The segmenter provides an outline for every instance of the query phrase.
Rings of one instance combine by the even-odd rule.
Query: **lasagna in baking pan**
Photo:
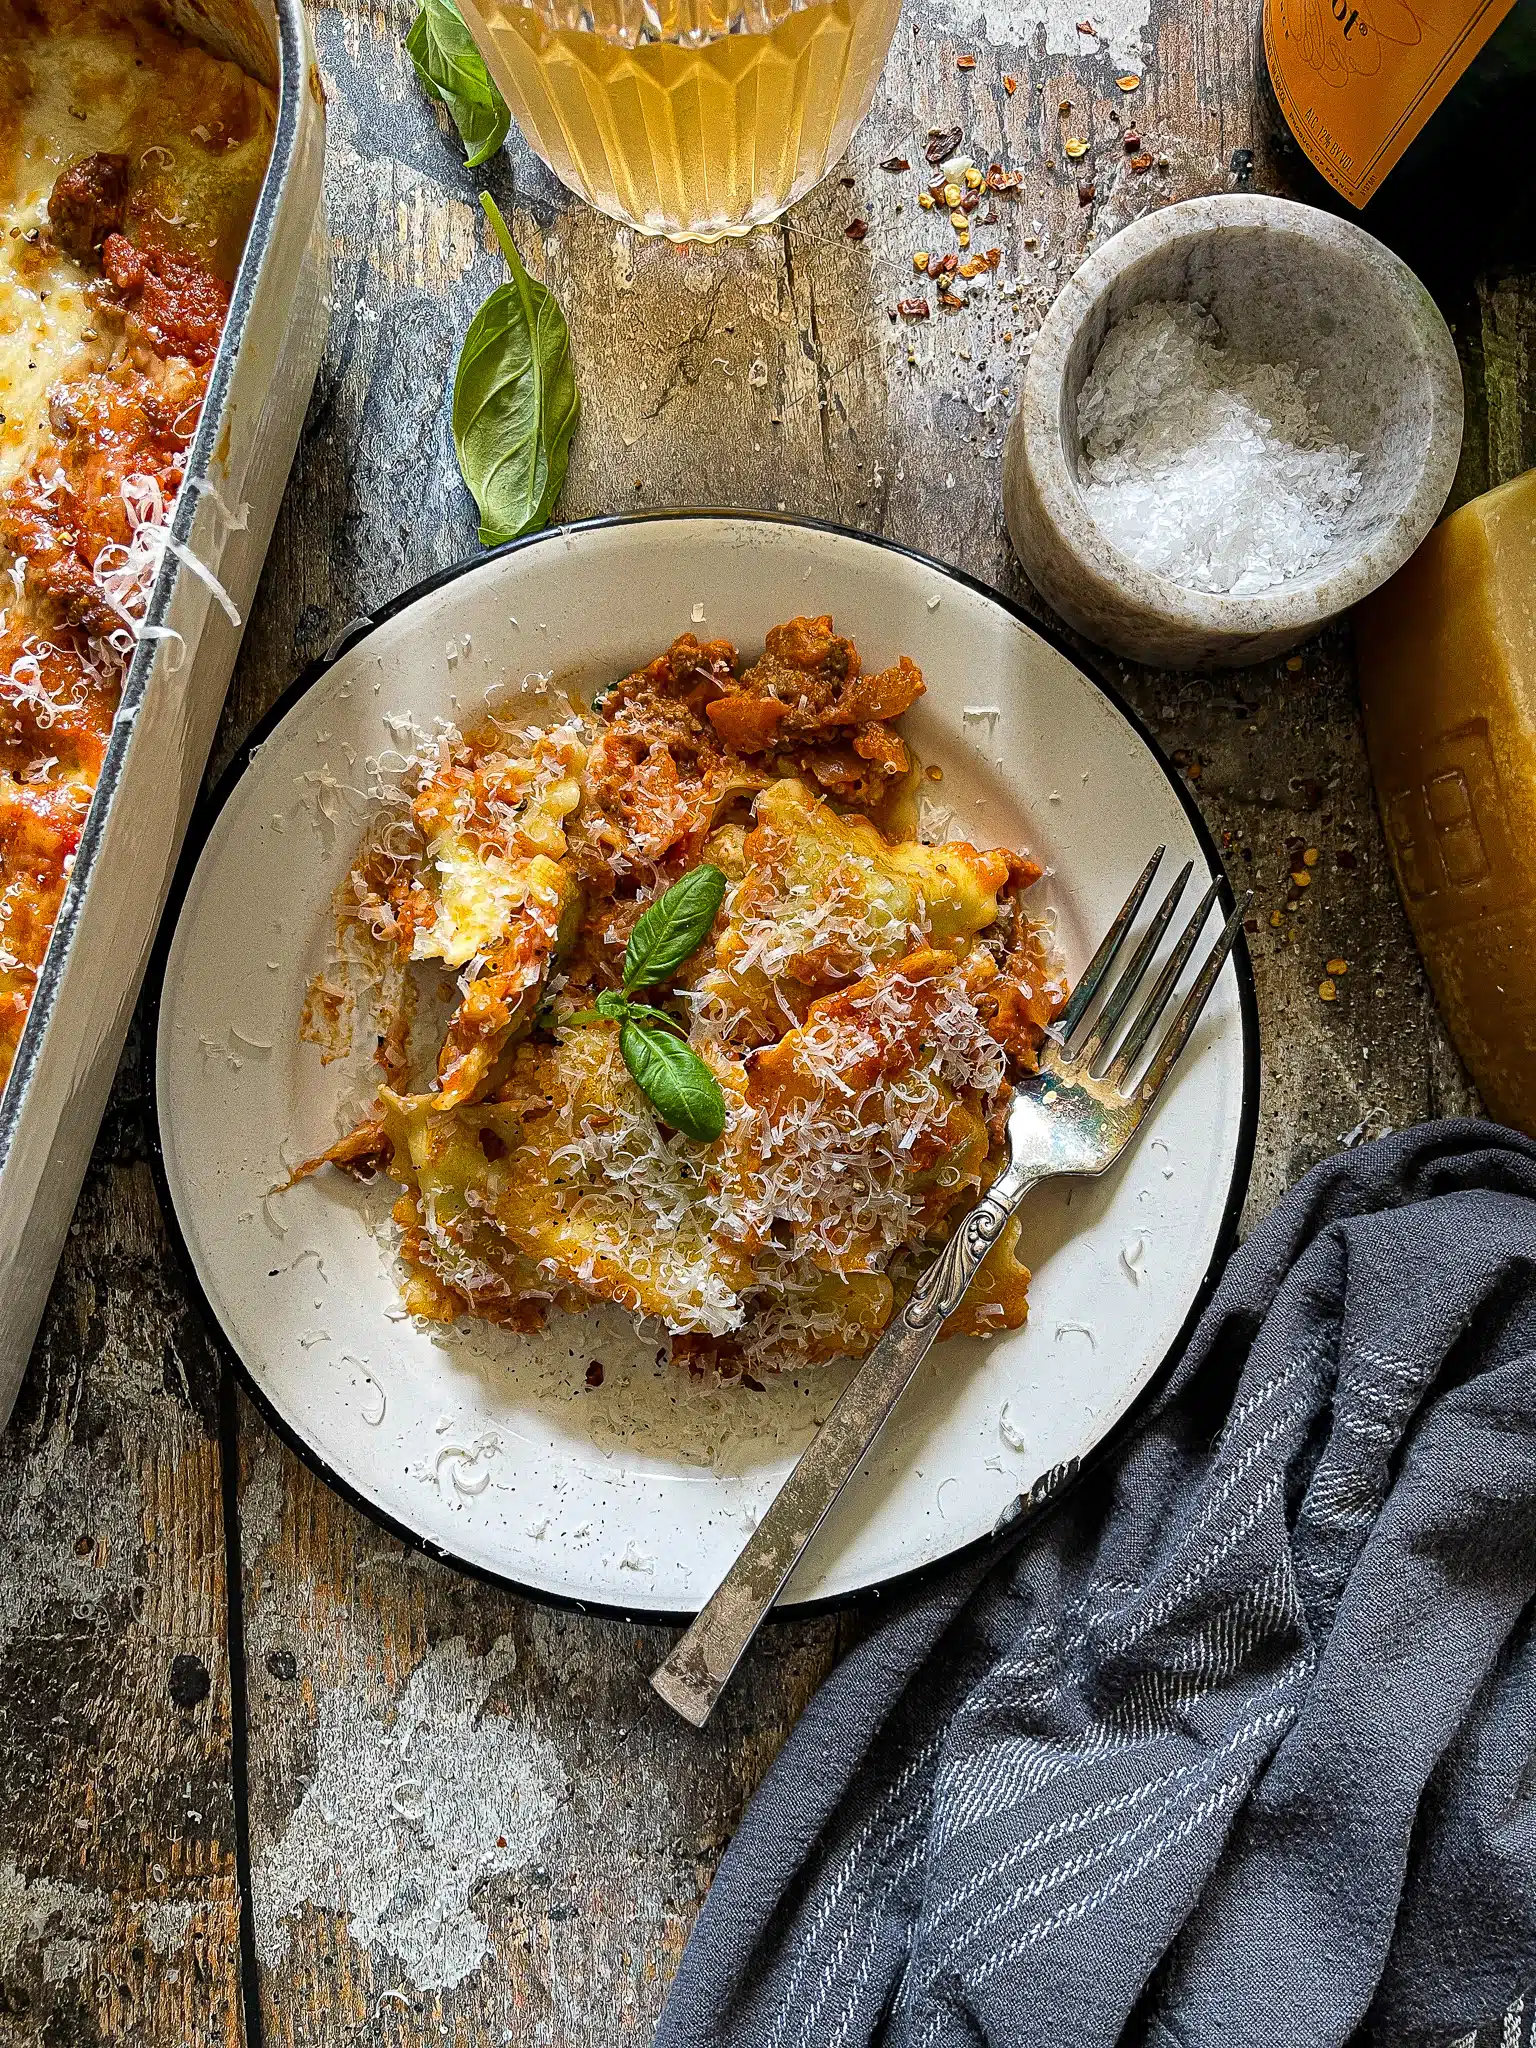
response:
[[[185,37],[146,0],[0,0],[0,1087],[12,1066],[159,565],[171,542],[168,527],[273,138],[276,109],[269,89]]]
[[[867,675],[854,644],[820,616],[787,621],[748,664],[729,643],[685,637],[584,709],[547,692],[536,720],[523,693],[473,731],[440,730],[388,781],[339,903],[336,959],[312,986],[300,1034],[337,1058],[366,1010],[384,1085],[357,1125],[318,1161],[397,1180],[395,1211],[405,1304],[424,1318],[476,1316],[524,1330],[600,1301],[625,1309],[694,1371],[729,1377],[867,1352],[946,1236],[1000,1169],[1010,1076],[1029,1069],[1066,992],[1045,920],[1028,908],[1041,869],[1026,855],[949,838],[926,795],[939,769],[921,770],[894,724],[925,688],[909,659]],[[1027,1283],[1015,1220],[993,1248],[949,1328],[985,1335],[1024,1321]]]

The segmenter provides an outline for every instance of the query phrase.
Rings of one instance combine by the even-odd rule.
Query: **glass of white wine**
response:
[[[741,235],[775,218],[827,175],[871,103],[899,14],[900,0],[461,0],[461,10],[525,138],[562,181],[599,210],[645,233],[681,242]]]

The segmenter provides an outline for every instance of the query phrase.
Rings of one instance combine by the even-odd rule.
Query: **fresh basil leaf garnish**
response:
[[[493,290],[472,318],[459,355],[452,402],[452,427],[461,475],[480,509],[480,543],[490,547],[540,529],[548,522],[564,480],[579,409],[567,324],[553,291],[529,276],[491,195],[482,192],[481,203],[491,223],[512,278]]]
[[[638,1003],[623,997],[623,1014],[649,1027],[672,1031],[686,1037],[687,1033],[685,1023],[669,1012],[648,1004]]]
[[[655,984],[670,977],[708,936],[724,896],[726,879],[722,871],[707,862],[692,869],[645,911],[633,930],[625,956],[623,980],[624,991]]]
[[[605,989],[599,993],[593,1006],[570,1014],[561,1021],[568,1025],[581,1025],[599,1022],[622,1022],[631,1009],[628,1001],[619,990]]]
[[[665,1122],[697,1142],[707,1144],[719,1139],[725,1127],[725,1104],[718,1080],[706,1064],[680,1038],[628,1019],[620,1029],[620,1050],[630,1074]]]
[[[464,143],[467,168],[479,167],[503,145],[510,126],[509,108],[492,79],[477,45],[452,0],[422,0],[404,42],[423,92],[446,107]]]
[[[637,921],[625,955],[623,990],[604,989],[591,1007],[564,1020],[571,1025],[614,1021],[620,1024],[620,1051],[630,1075],[666,1123],[699,1143],[710,1144],[721,1136],[727,1119],[724,1098],[716,1075],[687,1043],[684,1023],[661,1008],[631,999],[630,990],[650,986],[671,976],[708,936],[724,896],[726,879],[721,869],[702,863],[669,888]]]

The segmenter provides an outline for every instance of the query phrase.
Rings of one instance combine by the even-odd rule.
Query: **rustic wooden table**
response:
[[[647,2041],[699,1902],[746,1801],[857,1618],[773,1628],[733,1697],[702,1735],[672,1719],[644,1682],[668,1635],[546,1608],[481,1586],[405,1549],[317,1482],[227,1384],[172,1263],[147,1164],[133,1052],[107,1118],[0,1470],[0,2043],[52,2048],[115,2044],[626,2044]],[[1252,87],[1253,0],[1116,0],[1079,36],[1069,6],[994,0],[982,28],[957,0],[909,0],[876,107],[837,178],[771,231],[713,250],[648,245],[573,202],[518,142],[483,175],[569,313],[586,409],[562,506],[569,516],[664,505],[784,506],[911,542],[1029,602],[998,509],[1000,443],[1032,328],[1088,243],[1148,206],[1233,185],[1251,147],[1255,187],[1269,182]],[[354,615],[475,547],[475,521],[452,462],[444,387],[469,313],[500,275],[459,153],[415,89],[401,46],[410,0],[339,0],[314,14],[331,111],[328,198],[336,287],[330,341],[220,739],[220,760],[281,688]],[[1476,1106],[1421,976],[1384,858],[1359,735],[1347,630],[1333,630],[1292,660],[1213,680],[1119,669],[1120,686],[1175,755],[1239,876],[1255,884],[1265,1092],[1250,1216],[1347,1136]],[[965,308],[912,327],[891,322],[917,247],[940,246],[910,177],[877,168],[957,121],[975,153],[1025,170],[1023,200],[1000,207],[1001,269]],[[1536,462],[1523,414],[1536,285],[1516,280],[1485,291],[1461,326],[1470,405],[1463,494]],[[1162,168],[1133,172],[1121,136],[1132,120]],[[1329,957],[1350,961],[1335,1003],[1317,993]],[[1288,877],[1307,846],[1320,851],[1304,896]],[[1064,161],[1066,131],[1091,139],[1091,157]]]

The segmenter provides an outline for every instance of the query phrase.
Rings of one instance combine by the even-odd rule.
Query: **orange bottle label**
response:
[[[1366,204],[1514,4],[1512,0],[1349,0],[1263,0],[1264,48],[1274,92],[1290,129],[1317,169],[1356,208]]]

